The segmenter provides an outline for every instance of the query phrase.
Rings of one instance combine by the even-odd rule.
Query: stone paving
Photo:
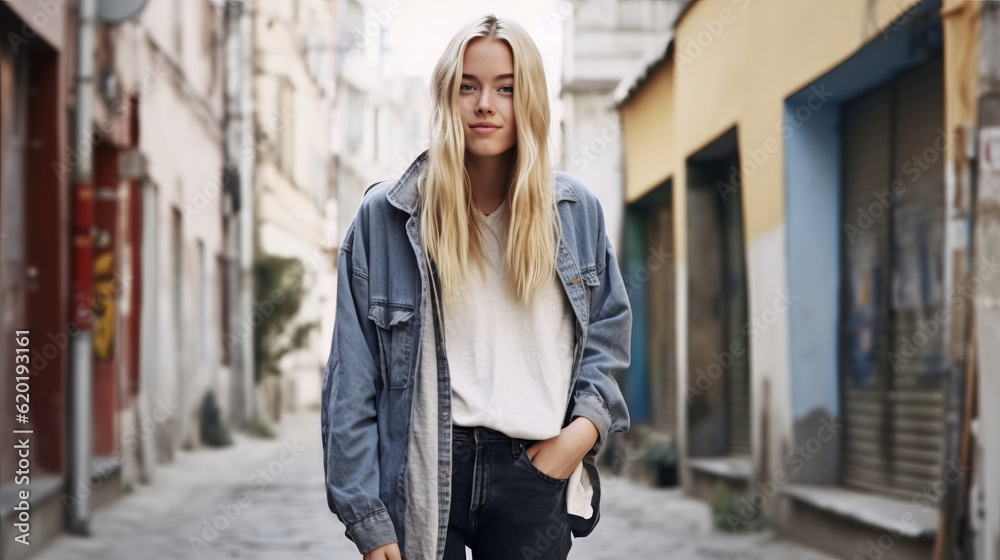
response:
[[[344,535],[344,527],[327,507],[322,481],[322,448],[320,444],[318,412],[306,412],[288,417],[277,429],[279,437],[268,441],[235,434],[235,445],[221,450],[206,449],[180,453],[173,463],[158,468],[154,485],[142,485],[115,504],[93,514],[90,537],[60,536],[37,553],[32,560],[219,560],[224,559],[279,560],[361,560],[356,548]],[[733,535],[713,530],[706,504],[682,497],[677,490],[655,490],[603,473],[602,521],[588,538],[574,540],[570,560],[818,560],[830,557],[774,538],[768,533]]]

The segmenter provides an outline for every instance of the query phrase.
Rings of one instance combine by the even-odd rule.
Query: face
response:
[[[463,74],[459,92],[460,113],[465,130],[465,147],[469,154],[482,157],[497,156],[511,149],[516,143],[516,134],[514,110],[514,86],[512,53],[506,44],[499,40],[478,38],[467,44],[463,62]]]

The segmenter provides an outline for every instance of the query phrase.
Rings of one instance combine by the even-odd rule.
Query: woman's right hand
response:
[[[394,542],[375,549],[364,555],[363,560],[401,560],[401,554],[398,545],[398,543]]]

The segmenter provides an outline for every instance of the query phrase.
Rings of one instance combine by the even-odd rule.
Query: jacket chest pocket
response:
[[[581,276],[583,283],[587,286],[592,289],[596,287],[600,286],[600,279],[596,271],[596,267],[587,267],[581,271]]]
[[[581,278],[587,292],[588,298],[588,304],[593,305],[595,301],[595,298],[599,298],[602,293],[601,283],[600,278],[596,271],[596,267],[586,267],[581,272]]]
[[[391,389],[400,389],[408,386],[410,377],[410,353],[412,338],[414,310],[407,306],[400,306],[389,304],[378,303],[370,305],[368,318],[376,324],[377,328],[380,363],[383,378],[387,379],[388,385]]]

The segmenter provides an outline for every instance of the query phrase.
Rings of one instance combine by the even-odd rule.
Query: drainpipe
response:
[[[224,343],[230,346],[233,406],[229,417],[235,426],[246,427],[253,417],[253,369],[252,356],[248,359],[246,349],[252,350],[252,341],[238,336],[248,321],[246,310],[250,309],[249,300],[244,296],[248,288],[244,278],[246,245],[243,241],[251,231],[253,223],[247,221],[248,216],[252,219],[252,180],[253,153],[250,135],[251,119],[247,107],[250,94],[249,33],[249,15],[251,8],[244,1],[228,0],[225,4],[225,123],[226,195],[229,202],[226,206],[227,269],[225,275],[229,290],[229,332],[224,333]]]
[[[247,154],[240,156],[241,180],[241,209],[239,215],[239,244],[238,289],[239,299],[238,312],[240,333],[243,325],[251,323],[254,288],[253,268],[256,201],[254,197],[256,150],[249,150]],[[240,98],[240,109],[243,127],[241,133],[244,145],[251,146],[255,145],[253,81],[254,75],[253,23],[251,18],[260,11],[259,0],[245,0],[239,23],[240,45],[240,74],[243,80]],[[243,416],[244,425],[249,424],[256,415],[255,371],[256,367],[252,339],[242,339],[240,346],[244,405]]]
[[[224,173],[227,204],[224,211],[225,222],[225,270],[221,271],[227,285],[227,305],[229,332],[222,333],[223,344],[228,346],[231,367],[232,405],[229,418],[236,426],[243,427],[246,403],[243,398],[243,366],[240,351],[242,345],[234,335],[238,331],[239,309],[238,246],[239,224],[238,191],[241,180],[241,170],[239,164],[239,150],[242,139],[242,114],[239,101],[242,83],[239,47],[241,40],[239,25],[242,9],[242,2],[227,1],[224,6],[225,35],[224,48],[225,57],[224,138],[225,169]]]
[[[73,170],[72,287],[72,322],[76,331],[70,350],[68,451],[69,455],[67,474],[67,528],[70,533],[89,535],[90,505],[89,470],[92,451],[92,345],[93,257],[94,197],[91,134],[94,78],[94,23],[98,0],[78,0],[77,58],[75,84],[75,124],[72,146],[79,160]]]
[[[982,284],[975,292],[976,330],[978,361],[979,418],[978,425],[981,473],[981,496],[973,497],[974,515],[980,516],[981,532],[979,537],[983,558],[1000,558],[1000,478],[996,474],[1000,468],[1000,441],[996,436],[1000,423],[1000,411],[996,404],[1000,398],[1000,352],[996,343],[1000,338],[1000,273],[982,273]],[[1000,249],[1000,0],[989,0],[981,5],[981,12],[978,108],[979,147],[978,176],[975,227],[976,242],[979,249],[972,272],[991,270]]]

